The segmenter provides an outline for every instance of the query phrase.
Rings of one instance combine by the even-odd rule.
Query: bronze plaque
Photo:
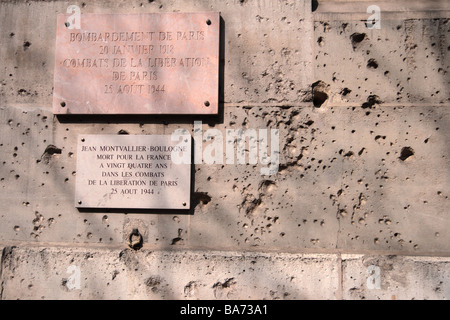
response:
[[[75,196],[75,206],[79,208],[115,208],[138,209],[190,209],[191,164],[191,139],[189,134],[185,136],[157,135],[79,135],[78,140],[76,185]],[[184,157],[185,161],[181,161],[178,157]]]
[[[80,29],[70,29],[68,21],[70,14],[58,14],[57,21],[53,105],[53,113],[58,114],[218,114],[219,62],[219,42],[220,18],[219,13],[153,13],[131,14],[80,14]]]

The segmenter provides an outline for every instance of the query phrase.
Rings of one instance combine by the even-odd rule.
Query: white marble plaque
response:
[[[172,142],[172,135],[80,135],[78,139],[76,188],[75,197],[75,206],[79,208],[118,208],[141,209],[190,209],[191,164],[174,161],[174,156],[178,159],[183,156],[190,161],[191,157],[191,139],[186,137]]]

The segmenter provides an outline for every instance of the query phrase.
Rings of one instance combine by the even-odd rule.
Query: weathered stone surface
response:
[[[213,129],[221,135],[223,152],[218,164],[206,164],[212,141],[202,141],[202,162],[195,165],[194,182],[191,206],[193,215],[152,213],[145,215],[124,211],[127,215],[104,212],[78,212],[74,207],[76,164],[77,155],[76,148],[78,134],[116,134],[123,131],[132,134],[171,134],[176,128],[185,128],[194,135],[192,124],[97,124],[42,122],[43,115],[36,111],[24,113],[15,108],[4,108],[1,132],[9,133],[9,141],[3,142],[3,160],[1,188],[14,191],[2,195],[4,223],[0,227],[2,240],[35,240],[57,242],[124,243],[123,226],[126,219],[138,219],[147,226],[148,239],[144,245],[160,248],[182,245],[186,248],[257,249],[264,250],[370,250],[415,253],[444,253],[449,251],[448,219],[446,215],[449,200],[447,191],[449,159],[446,143],[449,134],[447,125],[449,114],[446,107],[397,107],[388,109],[376,104],[370,107],[326,108],[297,108],[228,107],[223,122],[212,127],[203,122],[201,133],[204,137]],[[280,161],[277,174],[261,176],[262,163],[251,165],[226,163],[226,130],[259,129],[279,129]],[[22,135],[29,126],[43,131],[37,135]],[[28,145],[35,146],[32,153],[28,153]],[[103,219],[106,214],[108,223]]]
[[[134,251],[130,249],[110,249],[66,248],[62,249],[38,247],[26,248],[11,248],[5,257],[2,279],[3,299],[190,299],[336,299],[339,283],[337,257],[333,255],[310,255],[199,251]]]
[[[409,256],[310,254],[290,254],[251,252],[190,251],[180,250],[160,251],[136,250],[107,247],[102,248],[88,247],[84,248],[58,247],[19,247],[4,247],[1,278],[2,299],[182,299],[190,300],[205,299],[303,299],[388,299],[449,299],[449,285],[450,259],[445,257]]]
[[[158,0],[150,2],[135,1],[121,2],[107,0],[86,3],[80,7],[82,13],[124,13],[197,12],[220,12],[222,20],[221,59],[221,69],[223,80],[220,100],[227,102],[270,102],[277,103],[300,102],[310,99],[309,87],[312,81],[312,30],[313,26],[310,1],[282,1],[274,0],[246,1],[192,0],[180,2],[172,0],[162,2]],[[28,103],[39,104],[49,107],[52,103],[52,89],[55,51],[56,17],[58,13],[65,13],[70,4],[64,1],[12,2],[8,1],[0,3],[0,30],[0,41],[5,44],[0,50],[2,73],[0,77],[2,104],[10,103]]]
[[[448,300],[450,296],[450,259],[443,257],[417,257],[356,255],[342,256],[343,288],[343,299],[400,300]]]
[[[376,95],[378,99],[386,104],[448,104],[450,98],[448,88],[450,83],[449,46],[448,32],[450,31],[449,14],[450,6],[444,1],[429,1],[424,8],[424,2],[398,1],[376,3],[380,8],[380,28],[367,29],[366,24],[370,14],[365,11],[370,4],[366,2],[343,3],[325,2],[314,17],[314,41],[315,47],[314,74],[315,80],[321,80],[329,85],[330,96],[327,102],[330,105],[345,105],[362,104],[371,96]],[[411,10],[413,7],[422,11]]]
[[[10,258],[2,260],[5,297],[150,297],[213,298],[242,296],[214,289],[233,287],[235,279],[243,298],[299,298],[392,299],[448,299],[449,208],[448,87],[448,1],[410,1],[382,2],[381,29],[366,29],[368,1],[321,1],[311,14],[311,1],[183,1],[121,2],[105,0],[79,6],[85,12],[112,13],[221,11],[221,107],[219,118],[173,117],[53,117],[51,110],[56,13],[64,13],[70,3],[61,1],[3,1],[0,5],[0,109],[0,246],[20,246],[4,255],[24,262],[9,270]],[[190,212],[167,211],[137,212],[133,210],[77,210],[74,205],[78,134],[169,135],[181,127],[194,135],[194,162]],[[280,155],[276,173],[263,174],[269,167],[257,154],[256,163],[240,165],[237,154],[240,143],[227,136],[227,130],[253,135],[252,144],[243,146],[246,164],[257,151],[264,131],[279,130],[268,142],[278,140]],[[76,269],[66,274],[73,257],[83,274],[91,269],[94,276],[82,293],[66,292],[59,287]],[[367,288],[368,266],[381,267],[381,288]],[[276,268],[279,275],[267,274],[282,286],[276,290],[251,274]],[[207,279],[184,276],[176,259]],[[320,291],[310,291],[322,274],[332,274]],[[290,262],[314,279],[312,283],[290,269]],[[58,289],[47,295],[44,280],[49,277]],[[145,265],[145,275],[126,271],[128,265],[141,270],[137,263]],[[197,254],[210,258],[213,249],[215,262],[208,266]],[[42,270],[32,270],[36,281],[29,281],[31,265],[43,266]],[[314,261],[326,261],[305,266],[305,252]],[[97,274],[93,266],[105,266],[105,274]],[[177,274],[176,284],[169,275],[169,270]],[[253,258],[259,267],[250,272]],[[44,266],[50,260],[55,272]],[[340,280],[335,285],[334,276],[336,269]],[[291,273],[301,283],[290,282]],[[324,260],[315,254],[330,254]],[[113,276],[121,281],[115,288]],[[253,280],[259,283],[253,291]]]

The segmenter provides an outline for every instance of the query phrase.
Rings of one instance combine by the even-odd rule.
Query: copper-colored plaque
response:
[[[191,151],[191,141],[190,136],[186,137],[181,136],[174,139],[171,135],[79,135],[78,140],[76,189],[75,194],[75,206],[80,208],[175,209],[190,209]],[[189,161],[182,161],[182,156],[185,160]]]
[[[56,51],[55,58],[53,108],[54,114],[218,114],[219,60],[219,40],[220,20],[219,13],[154,13],[132,14],[80,14],[80,29],[72,28],[68,22],[70,14],[60,14],[57,18]]]

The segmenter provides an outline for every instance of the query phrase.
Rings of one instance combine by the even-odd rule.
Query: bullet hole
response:
[[[325,102],[328,98],[328,85],[324,82],[320,80],[312,84],[313,98],[313,103],[316,108],[320,108]]]
[[[14,226],[14,228],[13,228],[15,232],[19,232],[20,230],[20,226],[16,226],[18,225]]]
[[[35,211],[35,219],[32,220],[32,222],[35,227],[35,231],[37,231],[39,228],[44,219],[43,215],[41,214],[37,211]]]
[[[62,150],[53,145],[48,145],[50,146],[47,146],[44,152],[45,153],[50,155],[57,154],[61,154],[62,152]]]
[[[414,155],[414,150],[410,147],[403,147],[400,154],[399,159],[403,161],[407,160],[409,158]]]
[[[349,88],[343,88],[340,92],[340,93],[342,96],[346,96],[352,92]]]
[[[365,39],[366,35],[365,33],[353,33],[350,37],[353,48],[354,51],[360,43]]]
[[[367,64],[367,68],[372,69],[376,69],[378,68],[378,64],[376,60],[374,59],[369,59]]]
[[[70,279],[64,278],[61,280],[61,286],[66,292],[68,289],[67,284],[69,280]]]
[[[273,191],[277,186],[275,182],[271,180],[264,180],[259,184],[258,191],[261,192],[262,194],[266,194],[274,192]]]
[[[375,137],[375,141],[379,142],[377,141],[381,139],[385,140],[386,138],[386,136],[378,135],[376,136]]]
[[[243,211],[247,217],[251,217],[255,216],[258,212],[257,208],[258,209],[262,203],[262,199],[261,198],[262,194],[259,194],[259,197],[257,198],[252,194],[247,194],[240,205],[239,206],[239,211]]]
[[[31,43],[29,41],[25,41],[23,45],[23,50],[26,51],[31,45]]]
[[[208,204],[211,200],[212,199],[211,196],[209,196],[207,192],[194,192],[193,195],[192,200],[193,198],[193,203],[194,207],[201,203],[203,205],[204,205]]]
[[[338,208],[338,210],[336,216],[338,219],[343,218],[347,216],[347,212],[346,209],[344,209]]]
[[[130,133],[125,130],[122,129],[118,131],[118,134],[121,135],[127,135]]]
[[[184,293],[186,296],[193,297],[197,292],[199,284],[195,281],[190,281],[184,288]]]
[[[381,104],[382,102],[377,95],[369,95],[366,102],[361,105],[363,106],[360,106],[364,109],[368,108],[370,109],[376,104]]]
[[[184,241],[182,237],[183,229],[179,228],[181,229],[178,229],[178,237],[172,239],[171,245],[183,245],[184,243]]]
[[[44,161],[44,163],[48,164],[52,156],[56,154],[61,154],[63,150],[53,145],[48,145],[45,150],[42,156],[41,157],[41,161]]]
[[[324,38],[323,37],[319,37],[317,41],[318,45],[321,47],[323,47],[325,43],[324,42]]]
[[[133,229],[129,236],[128,243],[129,247],[134,250],[138,250],[142,248],[143,244],[143,238],[138,229]]]
[[[319,5],[319,4],[318,0],[312,0],[311,4],[312,10],[312,12],[316,11]]]
[[[345,156],[343,157],[348,157],[346,158],[353,156],[354,154],[354,152],[350,151],[349,151],[343,155]]]
[[[29,93],[24,89],[19,89],[18,91],[18,95],[25,96],[25,95],[29,95]]]
[[[145,280],[145,284],[153,293],[157,293],[159,290],[159,286],[161,285],[162,279],[158,276],[152,276]]]
[[[12,32],[8,35],[12,38],[12,36],[13,38],[15,34]]]

